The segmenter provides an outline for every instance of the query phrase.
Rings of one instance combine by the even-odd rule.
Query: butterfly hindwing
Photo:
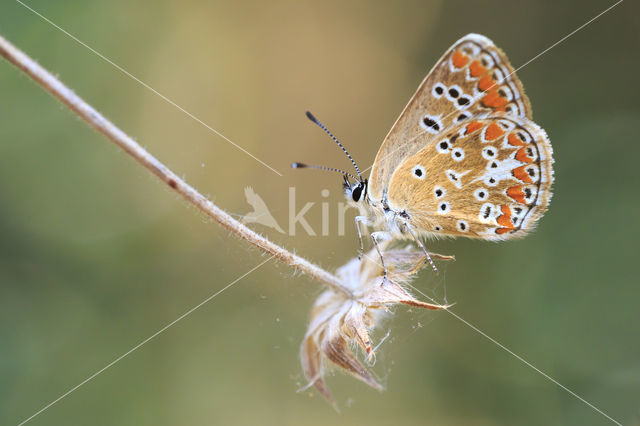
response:
[[[486,37],[475,34],[469,34],[456,42],[440,59],[426,77],[388,134],[378,152],[373,166],[370,181],[370,192],[373,200],[379,200],[387,186],[392,173],[404,158],[414,154],[424,146],[424,142],[436,137],[449,126],[477,115],[495,112],[504,112],[514,116],[531,118],[531,108],[523,88],[505,54]]]
[[[550,200],[553,178],[551,145],[545,132],[529,119],[502,113],[494,113],[452,125],[417,153],[404,159],[392,175],[388,191],[389,205],[394,211],[405,211],[413,228],[422,233],[500,240],[527,235],[545,211]]]

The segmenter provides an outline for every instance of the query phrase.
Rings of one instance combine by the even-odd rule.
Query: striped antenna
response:
[[[350,160],[354,166],[356,170],[359,177],[358,181],[362,182],[363,180],[361,173],[357,165],[349,153],[346,149],[341,143],[326,127],[313,116],[311,112],[307,111],[306,116],[312,121],[325,131],[334,141],[344,152]]]
[[[291,164],[292,169],[293,168],[308,168],[321,170],[337,172],[350,177],[355,181],[359,181],[358,180],[355,176],[350,173],[347,172],[340,169],[325,166],[311,165],[297,162]]]

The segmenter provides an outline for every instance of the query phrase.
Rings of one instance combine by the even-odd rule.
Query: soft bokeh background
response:
[[[250,185],[263,197],[282,226],[288,223],[288,187],[297,187],[297,205],[315,201],[307,217],[317,232],[321,226],[321,201],[330,203],[330,236],[309,237],[300,226],[295,238],[255,225],[278,242],[327,267],[336,268],[356,253],[357,240],[349,218],[346,236],[337,236],[337,206],[341,199],[339,176],[288,169],[289,162],[302,160],[349,168],[346,158],[302,114],[310,108],[344,141],[363,168],[371,164],[380,142],[427,71],[452,42],[468,32],[481,32],[494,40],[518,67],[613,3],[609,1],[535,2],[462,1],[358,2],[74,1],[30,0],[29,5],[283,173],[282,178],[250,158],[17,3],[7,0],[0,7],[0,32],[39,61],[181,175],[233,214],[249,212],[243,189]],[[263,260],[264,256],[218,228],[4,61],[0,65],[0,424],[17,424]],[[535,234],[521,241],[497,244],[462,240],[432,243],[433,250],[457,255],[438,278],[425,270],[415,285],[441,301],[445,292],[458,314],[625,425],[640,422],[640,368],[638,251],[640,207],[638,164],[640,7],[628,0],[519,71],[534,106],[535,118],[548,132],[555,148],[557,185],[551,207]],[[340,373],[328,378],[342,412],[338,413],[313,392],[295,393],[304,384],[297,356],[310,305],[321,289],[315,282],[270,262],[31,421],[30,425],[323,424],[379,425],[608,424],[608,420],[447,313],[419,312],[402,308],[375,336],[379,339],[391,328],[374,369],[388,389],[381,394]]]

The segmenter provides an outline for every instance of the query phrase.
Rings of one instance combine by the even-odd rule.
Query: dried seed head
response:
[[[382,386],[362,364],[351,349],[352,343],[356,343],[366,353],[369,360],[373,359],[374,353],[369,333],[379,322],[389,307],[399,303],[434,310],[445,309],[449,306],[426,303],[415,298],[402,286],[408,283],[425,263],[425,255],[411,246],[403,249],[385,251],[385,261],[388,266],[388,279],[383,281],[383,270],[378,262],[377,254],[373,251],[364,256],[363,260],[353,259],[337,270],[336,275],[352,292],[352,298],[329,289],[320,294],[313,306],[308,329],[301,347],[301,360],[304,373],[308,381],[329,401],[333,401],[331,394],[323,379],[326,359],[374,388],[382,390]],[[454,257],[431,254],[431,258],[449,260]]]

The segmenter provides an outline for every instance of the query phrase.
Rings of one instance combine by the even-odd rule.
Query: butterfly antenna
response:
[[[349,153],[339,140],[319,121],[315,117],[311,112],[307,111],[306,115],[310,120],[316,124],[328,134],[334,141],[344,152],[350,160],[354,166],[356,170],[359,177],[358,181],[362,182],[363,180],[361,173],[357,165]]]
[[[337,172],[350,177],[356,181],[358,181],[358,179],[353,175],[352,174],[340,169],[325,166],[311,165],[296,162],[291,164],[292,169],[293,168],[308,168],[329,171]]]

